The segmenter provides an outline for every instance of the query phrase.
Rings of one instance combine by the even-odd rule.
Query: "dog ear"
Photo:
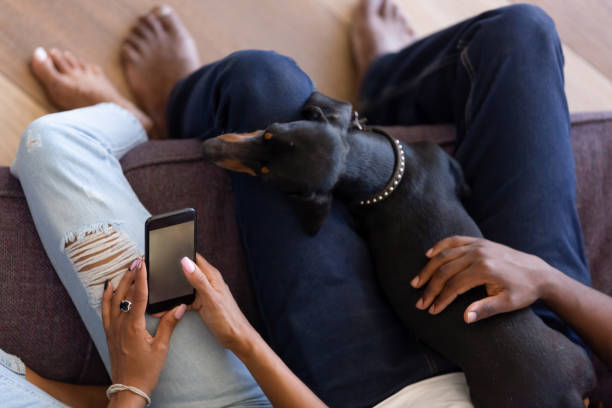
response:
[[[291,200],[297,215],[301,223],[303,230],[308,234],[312,236],[316,235],[322,226],[330,211],[332,202],[332,198],[331,194],[320,194],[312,193],[308,196],[295,194],[290,195]]]
[[[458,197],[462,202],[470,195],[470,188],[465,180],[463,171],[459,163],[453,158],[449,156],[449,165],[451,173],[455,181],[455,190]]]
[[[349,102],[344,102],[333,99],[315,91],[311,95],[305,104],[302,110],[302,114],[305,119],[310,120],[327,122],[342,129],[347,129],[350,123],[352,114],[352,106]]]

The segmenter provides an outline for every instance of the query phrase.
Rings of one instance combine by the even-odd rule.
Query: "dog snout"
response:
[[[255,176],[261,169],[262,163],[267,162],[270,152],[264,142],[264,131],[258,131],[247,134],[226,134],[204,141],[202,145],[202,153],[205,159],[213,162],[219,166],[233,171],[244,172]]]

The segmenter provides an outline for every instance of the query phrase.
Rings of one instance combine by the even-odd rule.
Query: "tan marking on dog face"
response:
[[[261,169],[261,173],[264,174],[268,174],[270,171],[268,167],[264,166]]]
[[[266,132],[264,135],[264,137],[266,140],[270,140],[273,136],[270,132]]]
[[[221,161],[215,162],[215,164],[223,168],[233,171],[246,173],[256,177],[256,173],[250,168],[246,166],[239,161],[234,159],[226,159]]]
[[[247,141],[249,139],[259,135],[263,131],[259,130],[254,132],[248,133],[233,133],[225,134],[218,136],[218,138],[224,141],[232,143],[239,143]]]

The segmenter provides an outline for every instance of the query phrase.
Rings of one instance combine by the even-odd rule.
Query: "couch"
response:
[[[109,380],[98,354],[68,295],[56,275],[39,239],[18,180],[11,176],[7,167],[0,167],[0,348],[21,357],[28,366],[47,378],[82,384],[108,384]],[[232,186],[224,170],[201,160],[198,140],[148,141],[127,153],[121,161],[126,176],[144,205],[154,214],[185,207],[194,207],[198,212],[198,250],[221,270],[237,301],[255,327],[259,327],[259,316],[250,286],[234,213]],[[612,148],[612,112],[576,114],[572,116],[573,146],[576,160],[578,209],[583,229],[586,252],[595,288],[612,295]],[[390,133],[406,141],[434,140],[450,151],[454,140],[454,127],[448,125],[387,128]],[[593,356],[599,383],[591,398],[612,407],[612,372]]]

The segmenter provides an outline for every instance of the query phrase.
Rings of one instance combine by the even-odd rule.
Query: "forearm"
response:
[[[541,299],[576,331],[601,360],[605,362],[608,366],[612,367],[612,297],[589,287],[567,276],[555,269],[551,269],[548,273],[548,278],[541,292]]]
[[[254,330],[242,350],[236,353],[249,370],[273,406],[277,408],[289,407],[294,408],[305,407],[325,407],[326,405],[293,373],[259,335]]]

